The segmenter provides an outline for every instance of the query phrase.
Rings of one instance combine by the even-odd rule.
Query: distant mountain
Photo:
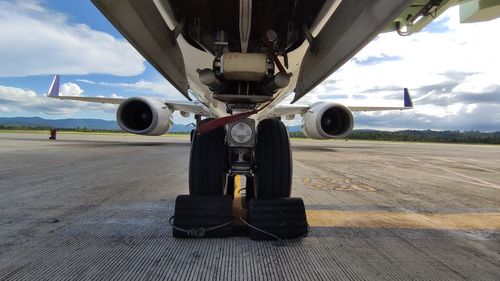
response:
[[[47,119],[36,117],[25,117],[3,118],[0,117],[0,125],[15,126],[38,127],[43,127],[68,128],[83,128],[85,127],[89,129],[115,130],[119,130],[119,126],[115,121],[111,121],[98,119]]]
[[[101,130],[121,130],[118,125],[116,121],[96,119],[47,119],[36,117],[18,117],[10,118],[0,117],[0,125],[9,126],[15,126],[34,127],[32,128],[41,127],[48,127],[70,129],[79,128],[83,128]],[[191,130],[192,126],[185,125],[181,124],[174,124],[174,125],[170,132],[187,132]]]
[[[302,130],[302,126],[300,125],[296,125],[294,126],[287,126],[287,127],[289,131],[290,132],[301,132]]]

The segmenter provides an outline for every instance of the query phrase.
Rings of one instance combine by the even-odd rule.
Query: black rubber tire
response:
[[[288,133],[286,126],[279,119],[265,119],[258,124],[257,131],[257,140],[255,153],[257,165],[255,183],[256,181],[256,192],[257,198],[275,198],[290,197],[292,180],[292,158]]]
[[[255,197],[254,182],[254,177],[250,176],[246,176],[246,188],[245,192],[246,196],[248,199],[253,198]]]
[[[190,136],[190,142],[192,143],[194,136],[194,135],[196,132],[197,131],[193,129],[192,131],[191,129]]]
[[[219,195],[224,195],[225,172],[224,168],[225,146],[225,133],[223,128],[219,128],[200,135],[194,133],[193,140],[191,146],[189,173],[189,191],[190,195],[204,195],[208,196]]]
[[[234,175],[230,175],[228,176],[227,177],[227,182],[225,183],[226,187],[226,195],[233,197],[234,197],[235,187],[235,177]]]

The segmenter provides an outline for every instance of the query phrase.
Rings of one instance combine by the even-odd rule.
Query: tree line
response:
[[[43,125],[41,126],[37,126],[15,125],[4,125],[0,124],[0,130],[13,130],[24,131],[22,130],[31,131],[49,131],[54,127],[48,126]],[[87,126],[81,127],[77,126],[79,127],[73,128],[57,128],[58,131],[84,132],[106,132],[113,133],[122,132],[122,131],[110,129],[92,129],[85,127]]]
[[[445,131],[423,130],[412,130],[390,131],[366,130],[355,130],[345,139],[356,140],[367,140],[390,141],[422,142],[458,143],[494,144],[500,144],[500,132],[461,131]],[[290,136],[300,138],[306,138],[302,132],[290,132]]]

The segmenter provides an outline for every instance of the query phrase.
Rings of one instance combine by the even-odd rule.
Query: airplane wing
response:
[[[103,103],[112,104],[121,104],[126,99],[122,98],[114,98],[96,97],[92,97],[70,96],[60,96],[59,93],[60,76],[56,75],[53,80],[48,93],[48,97],[63,100],[69,100],[89,102]]]
[[[404,88],[404,103],[403,107],[393,107],[395,106],[390,107],[386,107],[368,106],[347,106],[350,110],[354,112],[367,111],[375,111],[396,110],[403,110],[412,109],[413,107],[413,103],[408,90],[407,88]]]
[[[61,96],[59,93],[60,76],[56,75],[54,78],[48,93],[48,97],[63,100],[68,100],[88,102],[110,104],[116,104],[118,105],[127,100],[126,98],[117,98],[95,97],[68,96]],[[194,101],[195,102],[182,102],[164,101],[165,105],[167,105],[170,109],[179,111],[183,113],[192,113],[198,115],[207,116],[211,116],[210,110],[204,105],[202,103]]]
[[[407,88],[404,88],[404,104],[402,107],[394,106],[345,106],[350,110],[354,112],[361,112],[374,111],[397,110],[407,110],[413,108],[413,103],[411,97]],[[302,115],[314,105],[298,105],[291,104],[287,105],[279,105],[273,108],[269,113],[269,117],[278,117],[287,115],[291,115],[300,114]]]

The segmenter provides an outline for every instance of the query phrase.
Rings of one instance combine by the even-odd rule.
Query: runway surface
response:
[[[434,280],[500,280],[500,146],[402,143],[378,142],[293,140],[294,175],[292,196],[304,198],[311,230],[309,236],[298,242],[281,245],[270,241],[253,241],[246,237],[188,240],[172,239],[168,219],[173,213],[175,196],[187,193],[189,142],[187,137],[152,137],[101,135],[60,134],[57,141],[47,141],[48,134],[0,133],[0,280],[66,280],[70,279],[109,280],[139,279],[144,280]]]

